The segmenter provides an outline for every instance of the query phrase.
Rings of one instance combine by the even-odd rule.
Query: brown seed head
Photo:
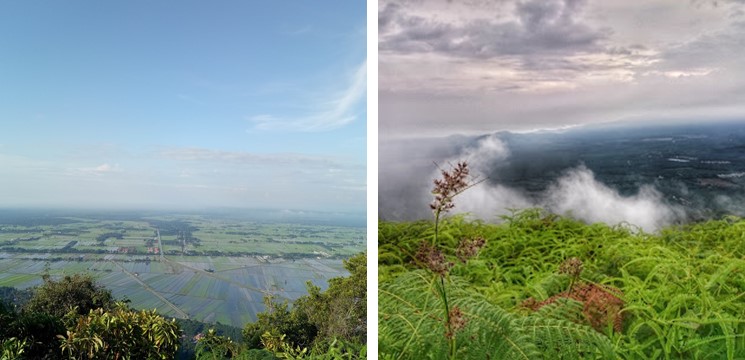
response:
[[[446,334],[445,334],[448,339],[452,339],[457,331],[464,328],[468,321],[464,316],[462,312],[457,306],[453,306],[449,312],[449,326],[446,327]]]
[[[580,275],[583,269],[583,264],[581,260],[575,257],[563,261],[559,268],[559,274],[566,274],[574,278],[579,278]]]
[[[468,238],[462,239],[458,246],[456,250],[456,255],[461,262],[465,263],[469,259],[477,255],[480,250],[485,244],[485,238],[478,236],[473,238]]]
[[[430,206],[434,213],[443,212],[447,212],[455,206],[452,202],[453,197],[466,189],[469,185],[467,181],[469,170],[466,162],[460,162],[449,170],[441,170],[442,178],[434,180],[434,187],[432,193],[435,197]]]
[[[424,267],[437,274],[443,277],[448,273],[450,269],[454,264],[447,261],[441,251],[434,247],[426,241],[423,241],[420,245],[415,257],[418,263],[423,265]]]

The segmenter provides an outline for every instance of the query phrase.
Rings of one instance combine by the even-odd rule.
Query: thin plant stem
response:
[[[439,221],[440,211],[438,208],[435,213],[435,230],[433,240],[433,246],[437,246],[438,239],[439,225]]]
[[[446,289],[445,285],[445,281],[444,277],[440,277],[440,283],[442,290],[442,294],[446,315],[447,327],[448,333],[450,336],[448,337],[450,353],[450,359],[455,359],[456,351],[456,341],[454,329],[452,327],[452,322],[450,318],[450,308]]]
[[[432,191],[435,196],[435,201],[430,205],[433,211],[434,219],[434,235],[432,238],[432,248],[437,248],[439,244],[439,223],[443,212],[447,212],[454,206],[452,202],[454,197],[485,180],[486,179],[476,179],[470,183],[466,182],[468,175],[467,163],[458,163],[457,170],[453,170],[452,176],[448,171],[440,169],[443,175],[443,181],[435,180],[435,189]],[[455,329],[451,317],[451,310],[446,287],[446,282],[447,272],[439,274],[440,281],[435,283],[439,295],[442,299],[446,329],[446,336],[448,340],[448,358],[452,360],[456,359],[457,349]]]

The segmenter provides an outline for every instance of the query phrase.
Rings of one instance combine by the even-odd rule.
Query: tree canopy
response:
[[[84,315],[93,310],[101,308],[108,309],[114,305],[114,299],[110,290],[98,285],[90,275],[77,274],[70,276],[66,276],[58,281],[53,280],[48,276],[44,276],[44,282],[41,286],[37,288],[34,294],[24,308],[26,312],[44,313],[61,318],[69,312],[73,311],[79,315]]]

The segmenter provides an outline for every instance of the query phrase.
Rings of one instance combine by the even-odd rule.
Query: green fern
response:
[[[522,316],[508,312],[486,300],[483,296],[469,289],[466,283],[453,277],[447,287],[452,306],[461,309],[468,324],[456,333],[457,359],[616,359],[608,339],[591,328],[561,319],[541,315]],[[379,352],[382,359],[447,359],[448,345],[445,336],[440,299],[435,292],[435,277],[424,271],[411,271],[390,282],[382,284],[379,293]]]
[[[745,229],[745,220],[733,217],[665,229],[658,234],[639,233],[622,226],[590,225],[568,218],[553,216],[536,209],[515,213],[500,225],[471,222],[457,215],[440,221],[440,230],[455,239],[475,233],[481,234],[487,243],[478,256],[467,264],[456,264],[451,271],[451,277],[460,279],[458,286],[451,284],[450,288],[462,286],[470,294],[478,294],[490,304],[514,313],[528,313],[519,307],[529,297],[542,301],[566,289],[566,278],[556,275],[557,266],[568,258],[577,257],[585,264],[581,280],[619,288],[623,293],[623,331],[609,334],[616,352],[621,359],[745,359]],[[380,281],[387,289],[399,276],[407,277],[414,268],[412,259],[400,250],[407,248],[415,249],[420,242],[431,237],[432,222],[402,223],[382,223],[378,225],[381,232],[379,254],[386,261],[379,266]],[[553,315],[547,310],[539,310],[539,316],[572,321],[571,311],[558,307]],[[439,245],[444,253],[452,257],[453,246],[443,237]],[[429,331],[441,338],[444,330],[441,319]],[[381,301],[381,311],[392,314],[393,310],[384,308]],[[459,340],[459,345],[467,345],[468,341]],[[434,315],[443,317],[441,310]]]
[[[561,320],[565,320],[577,323],[582,323],[586,321],[583,311],[583,305],[581,302],[565,297],[561,297],[552,302],[541,307],[532,314],[535,316],[545,318]]]

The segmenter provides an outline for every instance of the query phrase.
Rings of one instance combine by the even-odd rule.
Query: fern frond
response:
[[[528,334],[533,338],[545,359],[616,359],[613,348],[609,339],[589,326],[580,325],[566,320],[543,317],[536,315],[532,315],[515,320],[513,325]]]
[[[584,306],[581,302],[568,298],[557,298],[555,301],[539,308],[533,315],[536,316],[549,319],[565,320],[577,323],[582,323],[586,321],[583,311]]]
[[[610,341],[592,328],[561,319],[549,318],[541,313],[525,317],[511,313],[488,301],[458,278],[452,277],[448,285],[448,295],[451,306],[457,307],[462,311],[467,322],[466,326],[456,333],[457,358],[464,359],[615,359]],[[382,358],[405,359],[447,359],[448,344],[445,335],[445,326],[441,311],[442,305],[436,293],[434,280],[439,279],[424,271],[412,271],[401,275],[394,280],[381,285],[379,292],[379,353]],[[566,312],[570,314],[572,306],[568,304]]]

